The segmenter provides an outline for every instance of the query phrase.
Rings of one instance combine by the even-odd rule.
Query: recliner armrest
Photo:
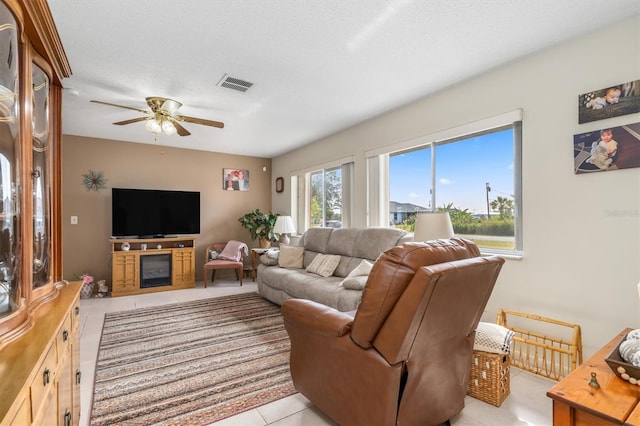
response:
[[[289,299],[282,304],[281,311],[285,321],[295,325],[295,326],[309,330],[310,333],[327,336],[341,337],[350,332],[353,317],[347,313],[338,311],[332,308],[313,301],[300,299]]]

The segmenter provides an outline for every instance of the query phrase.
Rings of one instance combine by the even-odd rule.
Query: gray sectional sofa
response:
[[[349,311],[357,309],[363,290],[346,288],[341,284],[346,277],[366,259],[373,264],[380,254],[390,248],[412,240],[412,234],[407,234],[404,230],[389,228],[368,228],[364,229],[348,228],[310,228],[303,235],[297,245],[304,248],[303,264],[296,268],[284,268],[277,265],[270,266],[260,263],[257,268],[257,284],[259,293],[265,298],[280,305],[289,298],[309,299],[334,308],[340,311]],[[340,255],[339,263],[331,276],[325,277],[305,271],[318,254]]]

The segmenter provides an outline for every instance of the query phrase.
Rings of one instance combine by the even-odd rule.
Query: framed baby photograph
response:
[[[606,128],[574,135],[574,172],[578,174],[615,170],[640,167],[640,122],[611,128]]]
[[[635,113],[640,112],[640,80],[629,82],[611,86],[583,94],[578,96],[578,118],[579,124]]]
[[[249,191],[249,171],[244,169],[239,169],[223,168],[223,190],[234,191]]]

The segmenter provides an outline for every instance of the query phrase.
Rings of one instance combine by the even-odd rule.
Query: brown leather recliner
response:
[[[290,369],[295,388],[340,425],[435,425],[445,422],[463,409],[469,378],[475,332],[504,260],[496,256],[482,257],[474,243],[460,238],[422,243],[408,243],[383,252],[372,268],[358,310],[354,313],[344,313],[309,300],[289,299],[282,304],[282,313],[291,341]]]

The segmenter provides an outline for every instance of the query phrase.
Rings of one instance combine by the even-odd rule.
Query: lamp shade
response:
[[[289,239],[288,234],[295,233],[296,231],[293,221],[291,216],[278,216],[275,223],[274,227],[273,232],[280,235],[280,243],[289,245]]]
[[[454,233],[449,214],[448,212],[435,212],[431,213],[422,213],[416,215],[414,235],[414,241],[425,241],[453,237]]]

